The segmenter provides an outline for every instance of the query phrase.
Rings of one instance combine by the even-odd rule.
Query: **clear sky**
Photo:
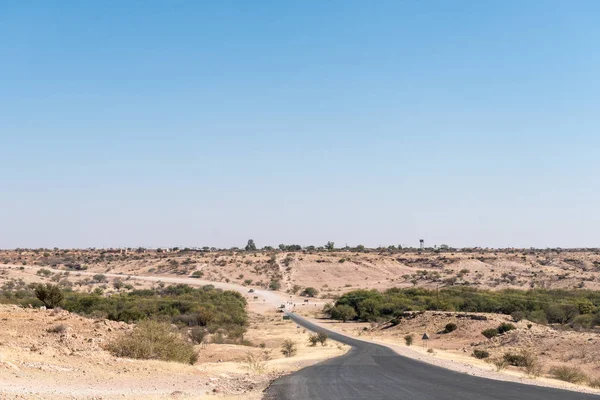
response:
[[[243,246],[250,237],[260,246],[290,243],[322,245],[330,239],[338,245],[417,245],[420,237],[429,245],[510,247],[600,246],[600,1],[361,1],[4,1],[0,2],[0,248],[29,247],[177,246]]]

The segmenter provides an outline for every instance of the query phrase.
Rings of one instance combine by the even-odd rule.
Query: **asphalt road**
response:
[[[400,356],[386,347],[361,341],[321,328],[294,314],[289,314],[294,321],[308,329],[316,332],[323,331],[333,340],[352,346],[351,350],[344,355],[303,369],[292,374],[278,379],[267,389],[265,398],[269,400],[357,400],[361,399],[385,400],[389,399],[408,400],[574,400],[599,400],[600,396],[542,387],[487,379],[459,373]]]

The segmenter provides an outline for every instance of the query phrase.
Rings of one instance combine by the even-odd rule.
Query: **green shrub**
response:
[[[276,291],[280,289],[281,288],[281,284],[279,280],[272,280],[269,285],[269,289],[272,290]]]
[[[498,326],[497,330],[499,334],[502,334],[509,331],[516,329],[517,328],[513,325],[509,323],[503,323]]]
[[[570,324],[571,327],[577,329],[581,328],[588,329],[592,328],[594,325],[594,320],[595,316],[591,314],[582,314],[584,315],[579,315],[573,319],[573,320]]]
[[[309,335],[309,343],[311,347],[312,347],[316,346],[319,341],[317,334],[313,334]]]
[[[48,283],[47,285],[39,284],[35,287],[35,296],[48,308],[53,308],[58,306],[63,302],[64,296],[61,290],[57,285],[53,285]]]
[[[494,328],[488,328],[490,329],[486,329],[480,333],[486,337],[486,338],[490,339],[498,335],[498,330]]]
[[[318,290],[312,287],[308,287],[306,288],[305,288],[301,294],[301,295],[309,297],[314,297],[318,295]]]
[[[449,333],[455,331],[457,329],[457,325],[454,323],[449,323],[445,325],[444,333]]]
[[[572,383],[578,383],[586,380],[587,378],[586,376],[579,368],[566,366],[558,366],[550,369],[549,373],[553,378],[564,381]]]
[[[409,346],[411,346],[413,343],[414,339],[414,335],[410,334],[404,337],[406,345]]]
[[[125,357],[137,359],[149,359],[194,364],[197,360],[197,354],[192,345],[188,343],[177,333],[172,330],[170,324],[147,320],[139,323],[132,332],[126,333],[108,344],[107,349],[114,355],[118,357]]]
[[[36,273],[37,275],[47,277],[53,275],[53,272],[45,268],[40,268]]]
[[[503,357],[507,362],[510,365],[518,367],[523,367],[526,365],[526,361],[525,357],[521,354],[517,354],[508,352],[503,355]]]
[[[357,314],[354,308],[350,306],[346,305],[337,305],[330,309],[330,315],[332,319],[341,320],[344,322],[356,318]]]
[[[479,349],[474,349],[473,352],[473,357],[480,359],[485,359],[489,357],[489,352],[485,350]]]

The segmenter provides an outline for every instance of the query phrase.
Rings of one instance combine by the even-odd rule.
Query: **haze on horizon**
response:
[[[260,246],[297,243],[303,245],[392,245],[418,246],[418,240],[457,247],[600,247],[600,188],[597,183],[600,166],[600,50],[599,3],[594,1],[509,2],[456,2],[442,4],[389,1],[299,2],[160,2],[13,2],[0,5],[0,174],[0,248],[48,248],[204,246],[243,247],[250,237]]]

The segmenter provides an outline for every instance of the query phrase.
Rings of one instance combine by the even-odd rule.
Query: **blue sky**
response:
[[[417,245],[419,237],[434,245],[509,247],[600,246],[600,111],[599,3],[595,1],[379,1],[344,1],[319,1],[111,1],[0,1],[0,247],[205,246],[243,246],[250,237],[260,246],[284,243],[314,244]]]

